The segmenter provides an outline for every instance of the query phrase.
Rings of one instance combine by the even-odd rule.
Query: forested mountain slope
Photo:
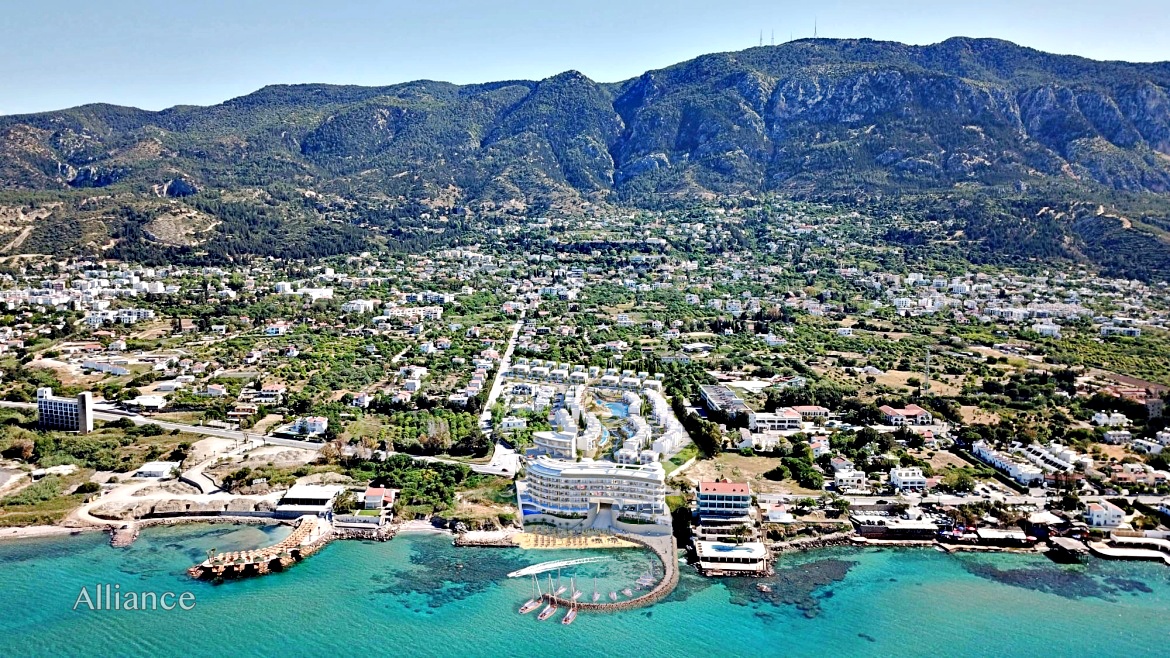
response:
[[[53,217],[60,244],[92,249],[109,236],[128,241],[219,250],[222,256],[262,252],[255,236],[275,230],[295,255],[310,241],[325,241],[339,249],[367,248],[370,234],[354,225],[386,230],[378,239],[426,245],[425,216],[445,216],[457,223],[485,214],[571,212],[585,203],[662,207],[696,198],[765,193],[857,201],[891,196],[1024,196],[1057,203],[1106,203],[1150,213],[1152,227],[1170,215],[1163,206],[1170,187],[1170,64],[1104,62],[1047,54],[998,40],[956,38],[927,47],[863,40],[801,40],[782,45],[708,55],[620,83],[598,83],[572,71],[540,81],[511,81],[465,86],[426,81],[372,88],[322,85],[272,86],[213,107],[175,107],[157,113],[101,104],[32,115],[0,117],[0,201],[61,203]],[[1099,239],[1115,240],[1114,227],[1067,219],[1055,233],[1079,241],[1078,255],[1096,260]],[[1137,235],[1152,253],[1167,253],[1162,230]],[[164,221],[163,239],[148,228],[163,213],[177,214]],[[974,231],[994,230],[997,220],[975,217]],[[227,236],[211,246],[207,235]],[[33,248],[47,239],[33,234]]]

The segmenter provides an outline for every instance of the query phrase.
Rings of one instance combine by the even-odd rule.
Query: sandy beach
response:
[[[574,535],[560,536],[537,533],[523,532],[515,535],[511,539],[521,548],[535,550],[581,549],[626,548],[640,548],[640,545],[614,535]]]
[[[0,541],[22,539],[61,536],[89,532],[100,531],[104,528],[96,527],[72,528],[57,526],[47,526],[42,525],[12,528],[0,528]]]

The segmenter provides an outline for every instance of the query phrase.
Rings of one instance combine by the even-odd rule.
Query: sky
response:
[[[844,38],[869,38],[927,45],[954,36],[1002,38],[1049,52],[1132,61],[1170,61],[1170,15],[1165,0],[665,0],[188,0],[9,0],[0,15],[0,114],[26,113],[104,102],[156,110],[179,104],[211,105],[277,83],[393,84],[422,78],[467,83],[512,79],[541,79],[572,68],[599,82],[619,81],[710,52],[732,51],[759,45],[761,30],[766,43],[813,36]]]

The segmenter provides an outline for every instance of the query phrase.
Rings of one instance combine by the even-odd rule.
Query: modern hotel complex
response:
[[[54,396],[52,388],[44,387],[37,390],[38,426],[42,429],[73,431],[85,434],[93,431],[93,409],[92,394],[88,392],[82,392],[75,398]]]
[[[540,456],[528,462],[526,480],[517,483],[518,504],[524,517],[542,515],[573,520],[577,519],[586,520],[609,508],[615,521],[630,519],[670,526],[670,520],[665,501],[665,472],[661,464],[630,465],[584,459],[579,462]]]

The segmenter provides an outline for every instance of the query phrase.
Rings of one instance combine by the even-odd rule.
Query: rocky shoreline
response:
[[[854,532],[840,532],[812,537],[803,537],[785,542],[778,542],[771,545],[772,552],[776,554],[792,552],[801,552],[854,543]]]
[[[516,548],[517,544],[514,538],[515,533],[504,531],[499,532],[468,532],[456,534],[452,544],[459,547],[502,548]]]

